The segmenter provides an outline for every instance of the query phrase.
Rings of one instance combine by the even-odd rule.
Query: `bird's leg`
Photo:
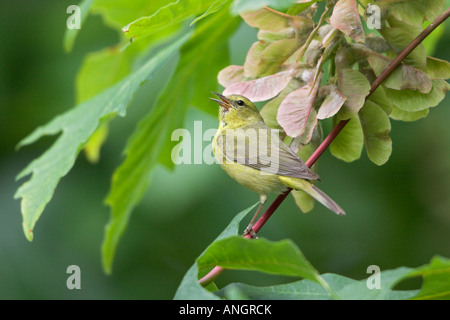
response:
[[[246,236],[244,235],[250,234],[253,238],[257,238],[256,234],[253,229],[253,226],[264,204],[265,203],[260,203],[260,204],[257,210],[251,220],[249,224],[244,231],[243,235]]]
[[[246,229],[245,229],[243,234],[244,236],[250,234],[254,239],[258,238],[256,234],[253,229],[253,226],[257,218],[267,199],[267,196],[263,195],[261,195],[260,200],[260,204],[259,206]]]

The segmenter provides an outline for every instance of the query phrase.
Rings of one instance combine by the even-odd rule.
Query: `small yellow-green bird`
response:
[[[251,228],[266,200],[268,193],[281,193],[289,188],[296,190],[303,190],[336,214],[345,214],[344,210],[327,195],[308,180],[315,180],[319,178],[317,174],[311,171],[295,152],[282,142],[278,135],[266,125],[256,106],[246,97],[238,95],[224,96],[218,93],[213,92],[219,99],[209,98],[219,104],[219,127],[212,144],[214,154],[220,165],[230,177],[249,189],[260,194],[260,204],[245,233],[253,233]]]

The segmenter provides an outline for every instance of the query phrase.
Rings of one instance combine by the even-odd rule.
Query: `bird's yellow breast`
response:
[[[223,170],[232,178],[245,187],[262,195],[266,195],[269,193],[281,193],[287,188],[281,181],[277,175],[266,173],[262,174],[261,171],[237,162],[232,162],[228,159],[226,157],[216,141],[217,135],[221,133],[219,129],[218,132],[214,138],[212,145],[214,154]]]

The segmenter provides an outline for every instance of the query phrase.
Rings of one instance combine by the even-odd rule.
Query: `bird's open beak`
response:
[[[218,93],[214,92],[211,93],[215,94],[218,98],[219,96],[220,100],[212,98],[209,98],[212,100],[216,102],[227,111],[231,106],[231,101],[224,96]]]

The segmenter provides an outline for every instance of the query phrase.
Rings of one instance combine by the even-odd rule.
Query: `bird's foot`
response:
[[[256,233],[253,229],[253,224],[249,224],[245,230],[244,229],[243,236],[250,235],[252,238],[257,239],[258,239],[258,237]]]

